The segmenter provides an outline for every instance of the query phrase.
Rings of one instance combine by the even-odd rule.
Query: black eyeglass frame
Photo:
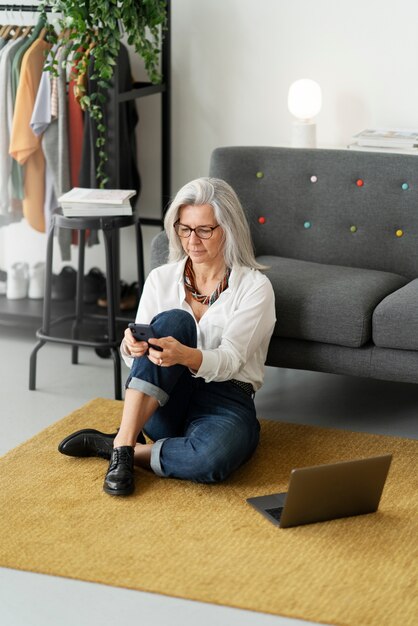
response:
[[[213,231],[218,228],[221,224],[217,224],[215,227],[207,226],[199,226],[195,228],[192,228],[177,221],[173,226],[175,230],[177,235],[181,238],[190,238],[193,231],[199,239],[210,239],[213,235]],[[210,235],[206,237],[201,237],[197,232],[202,229],[211,230]],[[188,229],[189,233],[186,235],[180,235],[177,229],[178,225]]]

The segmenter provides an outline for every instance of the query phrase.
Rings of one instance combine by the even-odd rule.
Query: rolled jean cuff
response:
[[[150,464],[151,468],[155,474],[163,478],[165,475],[163,472],[161,465],[160,458],[161,449],[163,444],[167,438],[163,438],[158,440],[152,445],[151,452]]]
[[[169,395],[163,390],[159,387],[147,381],[138,378],[132,377],[128,383],[127,388],[136,390],[144,393],[147,395],[155,398],[162,407],[167,403],[169,399]]]

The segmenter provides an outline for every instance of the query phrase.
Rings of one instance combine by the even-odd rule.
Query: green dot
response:
[[[311,222],[307,221],[305,222],[304,223],[304,228],[307,229],[311,228]]]
[[[256,176],[258,179],[262,179],[264,177],[264,173],[260,171],[259,170],[256,174]]]
[[[350,228],[350,232],[353,233],[357,232],[357,227],[354,225],[353,224]]]

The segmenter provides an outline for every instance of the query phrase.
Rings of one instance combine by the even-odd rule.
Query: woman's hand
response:
[[[163,338],[153,338],[149,340],[149,353],[148,358],[156,365],[160,365],[166,367],[182,363],[182,358],[184,355],[183,349],[186,347],[174,338],[170,336]],[[152,347],[157,346],[162,349],[161,351]]]
[[[202,361],[202,354],[200,350],[183,345],[173,337],[169,336],[164,338],[151,338],[149,341],[149,353],[148,358],[156,365],[163,367],[168,367],[174,365],[180,364],[196,371],[198,370]],[[162,351],[152,347],[153,345],[163,349]]]
[[[125,347],[130,356],[135,357],[140,357],[144,356],[147,352],[149,347],[147,342],[141,341],[137,341],[134,337],[130,329],[128,327],[124,332],[124,341]]]

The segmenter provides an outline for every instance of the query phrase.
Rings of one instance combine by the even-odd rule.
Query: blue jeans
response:
[[[144,428],[145,434],[154,441],[151,456],[151,467],[157,475],[206,483],[212,483],[224,480],[253,455],[259,440],[259,424],[256,415],[253,398],[230,381],[205,383],[204,379],[194,377],[186,367],[177,365],[165,368],[156,366],[146,357],[134,358],[126,387],[136,389],[154,397],[159,401],[160,406],[149,419]],[[172,336],[189,347],[196,347],[196,327],[193,317],[187,312],[178,309],[160,313],[151,321],[156,337]]]

